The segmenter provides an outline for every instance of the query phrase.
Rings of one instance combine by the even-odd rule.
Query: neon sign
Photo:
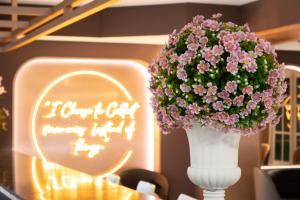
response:
[[[72,117],[78,117],[81,119],[93,118],[94,122],[91,126],[91,128],[76,125],[72,126],[55,126],[48,124],[43,125],[42,130],[42,135],[45,136],[51,135],[74,134],[79,138],[74,143],[74,148],[73,153],[75,156],[79,156],[80,152],[87,152],[88,157],[92,158],[98,154],[105,148],[104,145],[98,144],[88,144],[84,138],[88,133],[93,137],[100,137],[105,144],[110,141],[109,134],[120,134],[124,133],[127,140],[131,140],[136,128],[135,114],[137,110],[140,106],[137,102],[131,104],[127,102],[123,102],[119,103],[115,101],[108,104],[106,108],[104,108],[103,103],[99,102],[93,106],[85,108],[79,108],[77,102],[67,101],[68,102],[60,101],[46,101],[44,107],[49,108],[50,106],[49,112],[43,118],[50,119],[55,118],[66,119]],[[122,120],[117,124],[116,124],[110,120],[105,121],[100,125],[98,121],[102,119],[103,116],[105,120],[106,119],[111,119],[119,116]],[[125,120],[128,116],[131,119],[127,125]]]
[[[153,113],[149,104],[150,95],[147,89],[148,85],[148,75],[146,67],[138,62],[127,60],[85,59],[48,58],[37,58],[25,63],[16,74],[14,85],[14,128],[13,147],[15,151],[37,156],[47,161],[51,161],[87,174],[100,178],[116,172],[123,167],[138,167],[151,170],[155,169],[154,157],[157,155],[153,149],[157,148],[154,142],[156,135]]]

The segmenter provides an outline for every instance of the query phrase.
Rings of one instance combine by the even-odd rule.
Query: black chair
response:
[[[268,173],[271,177],[276,187],[279,194],[282,199],[294,199],[292,200],[300,199],[300,170],[298,169],[284,169],[280,170],[270,170]]]
[[[159,173],[143,169],[127,169],[129,170],[125,170],[120,173],[121,180],[121,184],[132,189],[136,189],[138,182],[142,180],[142,181],[146,181],[155,185],[156,187],[155,192],[159,197],[163,199],[167,199],[168,197],[169,188],[169,184],[166,177],[163,175]]]

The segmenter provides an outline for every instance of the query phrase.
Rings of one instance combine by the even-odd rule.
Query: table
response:
[[[123,186],[110,183],[105,180],[96,178],[86,174],[63,166],[58,164],[42,160],[35,157],[13,152],[0,152],[0,192],[5,193],[8,195],[13,195],[12,198],[34,200],[105,200],[155,200],[155,197],[143,194],[129,188]]]

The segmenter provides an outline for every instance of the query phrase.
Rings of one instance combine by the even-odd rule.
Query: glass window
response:
[[[298,135],[296,139],[296,144],[299,149],[300,147],[300,135]]]
[[[278,112],[278,116],[281,116],[280,121],[276,126],[276,131],[282,131],[282,122],[283,124],[282,115],[282,108],[280,108]]]
[[[281,160],[282,156],[281,157],[282,147],[282,135],[280,134],[275,134],[275,160]]]
[[[284,135],[284,153],[283,157],[284,156],[283,160],[285,161],[289,161],[290,147],[290,136],[288,135]]]

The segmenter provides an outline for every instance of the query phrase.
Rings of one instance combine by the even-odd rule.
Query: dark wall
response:
[[[285,64],[296,65],[300,67],[300,51],[277,51],[278,56],[278,60],[281,62],[284,62]]]
[[[203,15],[207,17],[219,12],[223,14],[223,20],[239,23],[241,22],[241,17],[239,7],[235,6],[185,3],[185,4],[156,5],[150,6],[124,7],[110,8],[105,10],[61,30],[52,35],[65,35],[88,36],[120,36],[143,35],[153,35],[170,34],[175,29],[180,29],[196,15]]]
[[[202,4],[189,3],[162,5],[141,6],[131,7],[123,7],[109,8],[91,16],[81,21],[67,27],[53,34],[56,35],[96,36],[119,36],[142,35],[154,35],[169,34],[175,29],[180,29],[196,15],[203,15],[209,18],[212,14],[219,13],[223,14],[222,21],[231,21],[240,24],[248,23],[250,26],[252,31],[259,31],[291,24],[300,23],[300,15],[298,14],[300,6],[300,0],[260,0],[258,1],[241,6]]]
[[[278,27],[298,23],[300,22],[299,8],[300,8],[300,0],[260,0],[255,2],[241,6],[242,20],[245,24],[246,21],[250,26],[253,31],[258,31]]]

